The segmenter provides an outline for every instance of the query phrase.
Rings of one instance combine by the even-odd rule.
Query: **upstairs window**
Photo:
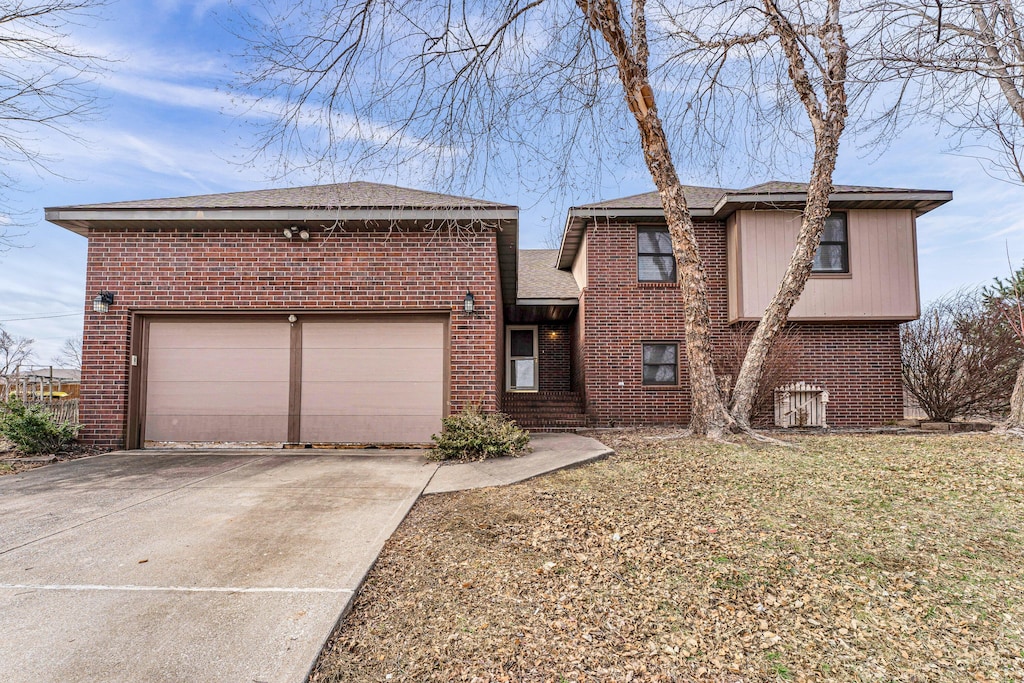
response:
[[[637,263],[638,281],[643,282],[657,282],[672,283],[676,282],[676,264],[667,227],[642,227],[637,229]]]
[[[849,273],[849,246],[848,241],[847,218],[846,214],[840,213],[833,213],[826,220],[819,248],[815,254],[812,269],[812,273]]]

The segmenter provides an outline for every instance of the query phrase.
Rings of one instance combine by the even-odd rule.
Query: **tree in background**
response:
[[[920,319],[901,325],[902,369],[904,384],[930,419],[944,421],[961,418],[1004,414],[1009,406],[1009,398],[1021,363],[1021,340],[1005,319],[999,307],[991,305],[989,297],[981,291],[962,291],[931,303],[922,313]]]
[[[873,90],[875,83],[895,84],[895,97],[877,119],[886,135],[923,117],[931,119],[952,135],[954,151],[972,154],[983,160],[986,169],[992,176],[1024,187],[1024,36],[1021,31],[1024,7],[1012,0],[941,0],[930,4],[916,0],[882,0],[868,6],[878,21],[869,57],[876,65],[867,86]],[[1024,367],[1015,381],[1008,426],[1020,428],[1024,425],[1021,405],[1024,400]],[[997,279],[994,291],[1003,291],[995,297],[1011,300],[1014,280],[1005,283]],[[1012,318],[1012,310],[1006,309],[1003,318]]]
[[[69,35],[75,23],[103,4],[105,0],[0,0],[0,200],[16,185],[15,169],[26,166],[37,172],[49,170],[54,159],[40,149],[40,142],[55,135],[74,138],[69,126],[93,114],[94,93],[89,88],[90,78],[97,72],[100,60],[75,45]],[[14,246],[14,236],[4,225],[14,221],[11,216],[0,213],[0,250]]]
[[[1018,339],[1018,351],[1024,351],[1024,264],[1007,279],[995,278],[992,284],[982,289],[985,305],[993,312],[1000,325],[1009,330]],[[1021,362],[1017,373],[1010,398],[1007,427],[1014,429],[1024,428],[1024,362]]]
[[[895,84],[895,96],[879,118],[892,131],[926,117],[932,119],[953,136],[953,151],[978,155],[993,176],[1024,185],[1024,38],[1020,28],[1024,10],[1012,0],[946,0],[934,3],[917,0],[882,0],[870,6],[878,27],[868,52],[877,65],[871,76],[877,82]]]
[[[66,338],[58,353],[52,359],[53,364],[58,367],[72,369],[81,370],[82,366],[82,339],[81,335]]]
[[[692,400],[691,431],[716,437],[736,428],[747,429],[766,359],[808,277],[824,225],[839,142],[846,123],[847,47],[839,1],[768,0],[752,3],[724,0],[688,6],[633,0],[628,10],[617,0],[518,0],[507,3],[438,0],[410,3],[393,0],[305,0],[267,7],[266,17],[251,17],[240,33],[251,41],[251,70],[239,88],[279,114],[276,122],[265,130],[260,154],[320,169],[377,167],[431,170],[436,183],[459,188],[496,172],[538,184],[563,187],[576,173],[600,174],[606,154],[623,155],[638,146],[661,200],[685,297],[684,333]],[[808,200],[790,265],[753,338],[735,384],[732,407],[726,404],[715,377],[704,264],[673,154],[692,166],[701,155],[719,163],[724,147],[810,152]]]
[[[6,400],[6,390],[9,383],[9,377],[15,373],[20,367],[32,359],[34,340],[26,337],[15,337],[11,335],[0,324],[0,379],[5,389],[3,399]]]

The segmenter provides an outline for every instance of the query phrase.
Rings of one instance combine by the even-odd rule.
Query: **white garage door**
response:
[[[407,322],[393,319],[385,321],[364,320],[353,322],[305,322],[302,327],[301,442],[392,443],[429,443],[431,434],[439,432],[444,400],[444,352],[445,326],[443,320]]]
[[[445,320],[439,317],[411,319],[395,316],[321,320],[312,317],[298,321],[302,348],[293,349],[292,327],[286,321],[152,320],[149,324],[144,413],[144,437],[147,445],[170,442],[328,443],[405,444],[429,443],[431,435],[440,429],[445,397]],[[289,413],[298,416],[289,435]]]

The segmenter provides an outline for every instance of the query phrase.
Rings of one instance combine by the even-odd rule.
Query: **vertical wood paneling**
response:
[[[572,265],[571,271],[581,292],[587,285],[587,233],[584,232],[578,249]]]
[[[912,319],[918,315],[918,298],[913,213],[909,210],[851,210],[847,212],[850,244],[850,275],[813,276],[789,317],[794,320],[850,319]],[[740,281],[734,288],[739,295],[734,309],[730,282],[730,320],[759,318],[776,290],[788,264],[800,225],[800,213],[785,211],[738,211],[735,219],[737,243],[742,244],[737,257],[739,268],[730,269],[730,276]]]
[[[727,294],[728,316],[730,320],[739,317],[741,306],[741,286],[739,250],[739,237],[735,214],[726,219],[726,239],[727,261],[726,269],[727,281]]]

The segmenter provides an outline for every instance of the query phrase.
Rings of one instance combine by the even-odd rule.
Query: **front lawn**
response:
[[[423,498],[389,542],[340,631],[322,656],[313,681],[760,681],[1024,681],[1024,451],[1020,439],[993,435],[801,437],[802,450],[651,439],[655,432],[598,434],[618,452],[610,460],[510,487]]]

